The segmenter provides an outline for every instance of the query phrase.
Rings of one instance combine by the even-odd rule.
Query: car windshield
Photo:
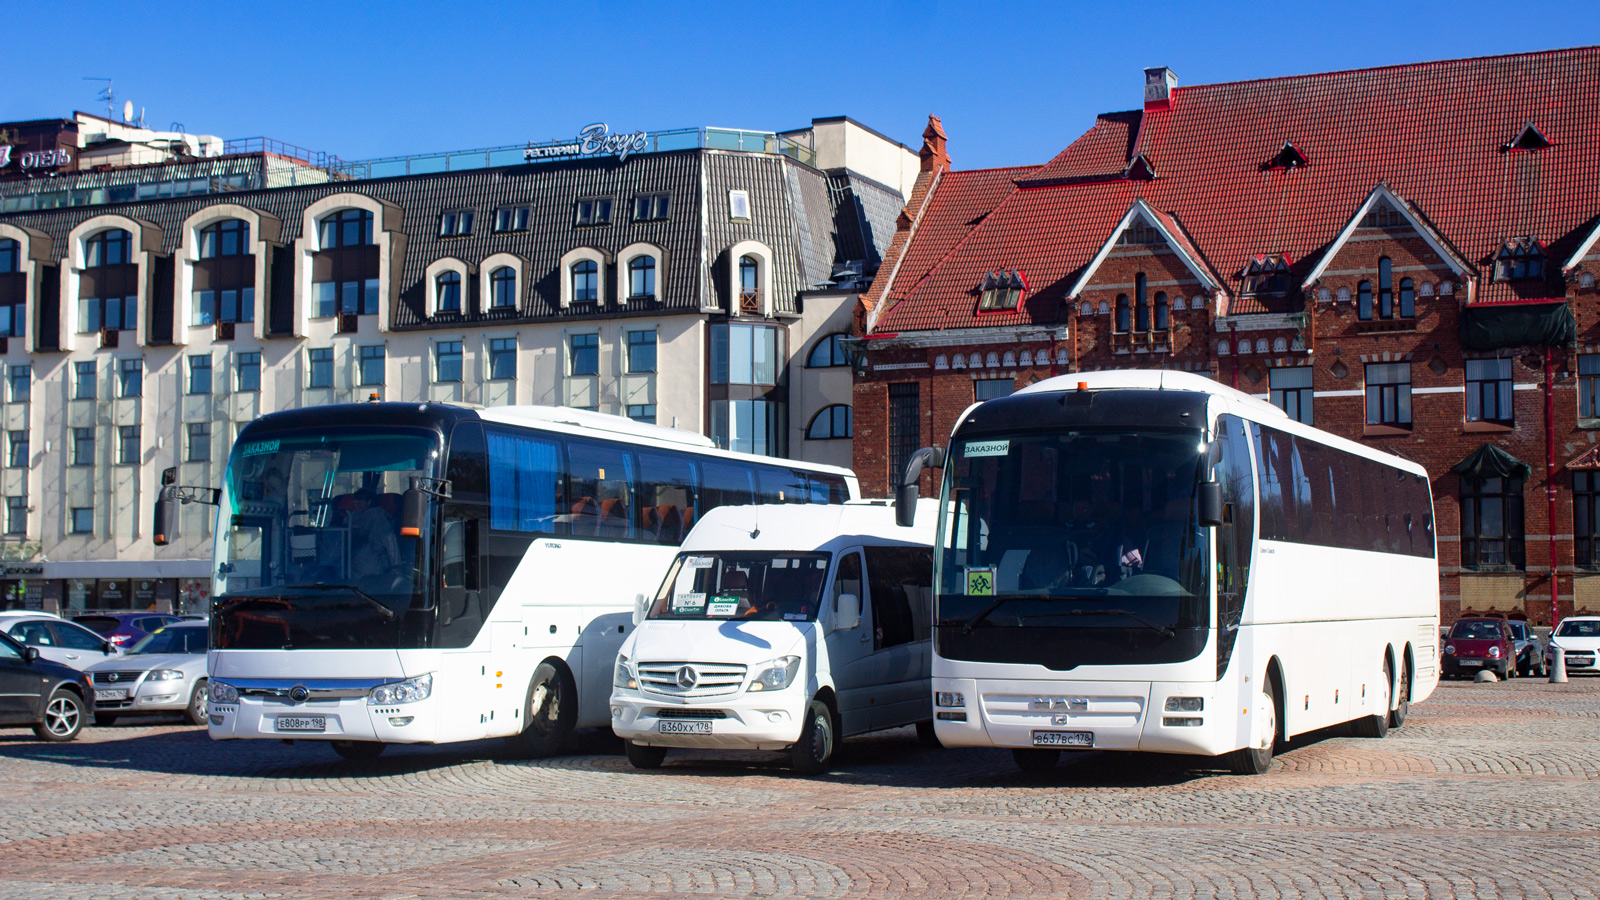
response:
[[[146,636],[140,640],[127,652],[131,655],[150,654],[203,654],[207,652],[209,630],[203,627],[190,626],[163,628]]]
[[[1450,632],[1449,638],[1455,640],[1498,640],[1502,637],[1499,622],[1478,621],[1457,621]]]
[[[816,619],[829,564],[828,553],[729,552],[725,553],[686,553],[679,556],[664,582],[648,617],[654,619],[692,620],[721,619],[807,621]]]
[[[1600,637],[1600,621],[1592,620],[1585,621],[1569,621],[1561,623],[1556,636],[1567,637]]]

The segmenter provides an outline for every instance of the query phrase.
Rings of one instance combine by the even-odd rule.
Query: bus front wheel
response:
[[[1263,775],[1270,769],[1279,733],[1277,710],[1278,704],[1276,683],[1268,676],[1263,680],[1264,690],[1258,695],[1255,713],[1255,745],[1238,749],[1226,755],[1229,772],[1240,775]]]
[[[526,696],[523,714],[523,730],[517,735],[505,738],[513,754],[521,758],[546,758],[557,754],[573,729],[577,710],[576,684],[566,667],[554,662],[543,662],[535,670]]]

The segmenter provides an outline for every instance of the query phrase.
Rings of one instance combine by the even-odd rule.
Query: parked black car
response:
[[[78,736],[90,714],[93,691],[86,674],[61,664],[41,658],[37,649],[20,643],[6,635],[0,633],[0,727],[31,726],[40,739],[53,742],[71,741]]]

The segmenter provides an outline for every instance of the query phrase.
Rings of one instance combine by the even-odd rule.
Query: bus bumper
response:
[[[793,745],[798,739],[803,719],[802,710],[791,707],[804,699],[804,692],[792,688],[788,690],[759,695],[760,703],[749,703],[748,694],[691,704],[649,699],[634,693],[614,692],[610,702],[613,732],[621,739],[642,745],[692,749],[748,750],[781,750]],[[684,728],[705,729],[707,733],[684,733],[671,730]]]
[[[379,707],[370,705],[364,697],[296,704],[241,696],[236,702],[222,704],[211,701],[208,705],[208,734],[214,740],[251,739],[369,741],[392,743],[431,743],[436,739],[437,717],[434,698],[409,703]]]

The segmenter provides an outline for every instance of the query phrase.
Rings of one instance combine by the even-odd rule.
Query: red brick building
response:
[[[1600,488],[1600,301],[1594,281],[1600,270],[1600,48],[1595,47],[1179,88],[1169,69],[1146,69],[1143,109],[1102,115],[1089,130],[1044,165],[969,171],[952,170],[940,121],[929,117],[919,179],[878,276],[858,313],[861,352],[854,387],[854,459],[866,493],[882,495],[910,450],[944,440],[966,406],[1054,374],[1121,367],[1189,369],[1273,401],[1303,421],[1426,464],[1434,480],[1443,616],[1494,611],[1550,621],[1553,554],[1561,614],[1600,609],[1596,500]]]

